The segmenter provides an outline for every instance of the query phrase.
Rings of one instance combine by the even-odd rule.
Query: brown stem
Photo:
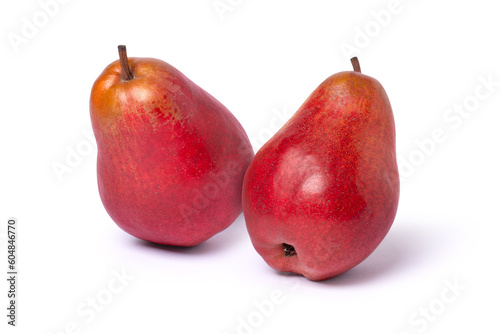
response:
[[[361,71],[359,61],[357,57],[353,57],[352,59],[351,57],[351,62],[355,72],[361,73]]]
[[[132,79],[134,77],[128,63],[128,59],[127,55],[126,46],[124,45],[120,45],[118,46],[120,61],[122,72],[122,78],[124,81],[128,81]]]

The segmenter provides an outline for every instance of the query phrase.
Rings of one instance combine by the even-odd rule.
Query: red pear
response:
[[[233,115],[217,100],[172,66],[158,59],[146,58],[127,58],[125,46],[120,46],[120,61],[115,61],[105,68],[93,85],[90,101],[90,112],[92,124],[98,147],[97,168],[98,189],[105,209],[118,226],[135,237],[155,243],[180,246],[194,246],[208,239],[229,226],[242,211],[241,193],[244,174],[254,154],[245,131]]]
[[[394,118],[388,97],[382,86],[377,80],[361,73],[357,59],[352,58],[355,71],[340,72],[327,78],[310,96],[286,124],[257,152],[246,173],[243,188],[243,209],[248,231],[255,249],[271,267],[279,271],[299,273],[312,280],[324,280],[342,274],[360,263],[371,254],[387,234],[395,218],[399,197],[399,178],[396,160]]]

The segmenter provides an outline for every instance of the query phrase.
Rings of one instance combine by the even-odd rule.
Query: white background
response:
[[[1,127],[0,198],[1,239],[0,267],[7,274],[6,221],[13,216],[19,220],[19,268],[18,327],[14,330],[6,325],[7,286],[5,278],[0,285],[1,328],[21,333],[351,333],[498,333],[499,293],[499,159],[500,55],[498,11],[491,0],[459,1],[402,0],[395,7],[390,0],[360,1],[221,0],[232,8],[219,16],[212,0],[182,1],[63,1],[47,16],[37,0],[3,1],[0,7],[1,37],[0,66]],[[363,72],[380,80],[390,97],[396,120],[398,153],[403,181],[398,215],[388,236],[368,259],[348,273],[324,282],[311,282],[304,278],[280,274],[269,268],[252,247],[241,215],[229,229],[193,249],[173,249],[146,244],[120,230],[107,215],[98,196],[95,168],[97,149],[85,134],[91,131],[88,103],[91,86],[104,67],[118,58],[116,45],[126,44],[130,56],[159,58],[169,62],[227,106],[241,122],[257,149],[270,137],[327,76],[350,68],[349,55],[340,48],[348,43],[356,48]],[[79,149],[81,160],[73,157],[71,170],[58,178],[52,166],[67,163],[68,156]],[[23,28],[28,22],[39,24],[38,32]],[[128,277],[123,284],[113,278],[122,271]],[[441,132],[440,143],[430,144],[432,134]],[[89,303],[96,298],[100,311],[94,314]],[[15,35],[26,39],[15,46],[10,40]],[[486,88],[484,79],[497,84]],[[459,117],[458,108],[466,111]]]

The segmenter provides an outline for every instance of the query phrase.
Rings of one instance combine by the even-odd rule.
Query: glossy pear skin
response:
[[[241,191],[244,174],[254,154],[245,131],[233,115],[218,101],[172,66],[160,60],[151,58],[129,58],[128,63],[134,76],[130,81],[122,80],[122,72],[119,61],[112,62],[96,80],[91,92],[90,109],[92,124],[98,147],[97,168],[98,189],[105,209],[118,226],[128,233],[141,239],[161,244],[180,246],[194,246],[208,239],[229,226],[241,212]]]
[[[351,71],[334,74],[319,86],[285,125],[257,152],[246,173],[243,188],[243,209],[248,231],[255,249],[271,267],[279,271],[299,273],[312,280],[324,280],[341,274],[357,265],[372,253],[389,231],[396,214],[399,197],[399,178],[396,160],[394,118],[387,94],[377,80],[357,72]],[[285,256],[284,248],[287,244],[294,247],[296,254]]]

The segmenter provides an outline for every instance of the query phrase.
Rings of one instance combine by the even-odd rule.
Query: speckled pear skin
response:
[[[399,199],[399,177],[396,159],[394,118],[388,97],[382,86],[377,80],[355,71],[334,74],[319,86],[285,125],[257,152],[246,173],[243,186],[243,211],[251,241],[256,250],[271,267],[279,271],[299,273],[311,280],[325,280],[344,273],[366,259],[375,249],[387,234],[395,218]]]
[[[90,114],[98,148],[97,167],[97,177],[100,196],[107,212],[120,228],[138,238],[160,244],[179,246],[194,246],[208,239],[229,226],[242,211],[241,193],[244,174],[254,154],[245,131],[233,115],[218,101],[172,66],[160,60],[151,58],[128,58],[128,63],[135,78],[128,81],[123,80],[119,61],[115,61],[106,68],[93,85],[90,101]]]

